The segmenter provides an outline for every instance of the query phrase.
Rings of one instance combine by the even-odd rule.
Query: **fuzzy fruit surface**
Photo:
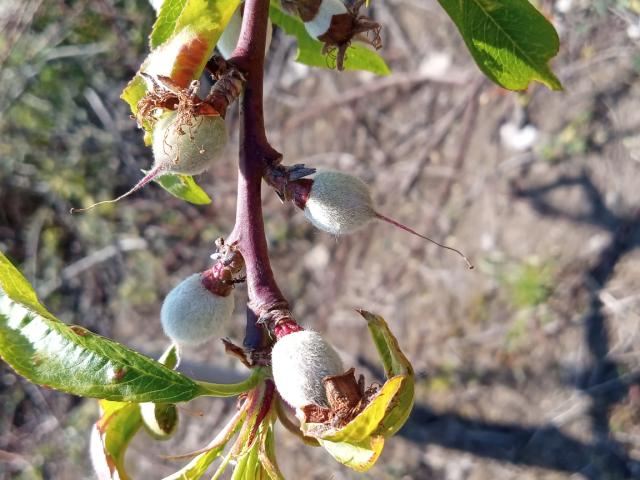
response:
[[[327,400],[323,381],[324,377],[343,373],[343,367],[342,362],[338,354],[328,342],[317,332],[302,330],[284,336],[277,341],[272,350],[272,370],[276,387],[282,398],[291,406],[298,408],[311,404],[327,407]]]
[[[332,18],[337,15],[348,14],[348,9],[341,0],[322,0],[322,1],[314,18],[305,22],[305,27],[308,33],[315,38],[319,38],[329,31],[332,22]]]
[[[168,294],[163,303],[160,315],[163,328],[166,335],[179,345],[198,345],[216,336],[224,335],[224,327],[231,316],[234,308],[234,295],[220,296],[211,292],[203,286],[200,272],[188,277],[179,284]]]
[[[228,134],[224,118],[217,116],[199,116],[192,118],[190,122],[179,126],[177,112],[172,112],[159,119],[153,130],[152,142],[154,159],[154,168],[160,168],[162,171],[187,175],[197,175],[207,170],[215,160],[219,158],[225,147],[228,139]]]
[[[313,178],[313,183],[304,207],[304,215],[313,225],[322,230],[335,235],[349,234],[361,228],[374,219],[376,214],[374,210],[369,188],[363,181],[356,177],[339,171],[327,170],[317,172]]]
[[[166,440],[170,438],[177,429],[179,418],[177,408],[174,404],[141,403],[140,408],[141,416],[146,430],[152,437],[158,440]]]

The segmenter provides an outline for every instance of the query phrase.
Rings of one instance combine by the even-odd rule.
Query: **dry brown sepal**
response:
[[[194,118],[201,116],[218,116],[225,117],[228,106],[240,96],[245,80],[244,75],[236,69],[225,65],[224,71],[215,76],[217,80],[205,99],[198,97],[199,80],[193,80],[187,88],[182,87],[170,78],[162,75],[154,76],[140,72],[148,85],[148,90],[145,96],[138,102],[136,118],[139,127],[152,130],[153,126],[163,113],[167,111],[177,111],[178,134],[185,134],[183,127],[193,125]]]
[[[324,44],[322,53],[332,55],[335,51],[336,67],[340,71],[344,69],[344,62],[347,50],[354,39],[369,44],[377,50],[382,47],[380,32],[382,26],[365,15],[360,15],[360,10],[367,0],[358,0],[350,7],[345,5],[346,13],[333,15],[328,30],[316,38]],[[282,6],[288,12],[296,14],[307,24],[313,22],[317,17],[320,11],[323,0],[282,0]]]
[[[311,404],[300,408],[303,418],[303,423],[323,424],[334,429],[343,427],[361,413],[380,389],[379,384],[373,384],[365,389],[364,375],[360,375],[356,381],[355,369],[351,368],[343,374],[325,377],[323,380],[329,408]]]

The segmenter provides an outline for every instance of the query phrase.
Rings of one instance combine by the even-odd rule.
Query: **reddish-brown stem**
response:
[[[244,344],[246,348],[257,349],[265,346],[265,337],[260,327],[256,323],[262,314],[275,308],[287,308],[287,303],[275,281],[269,260],[262,213],[261,192],[261,181],[267,165],[275,163],[280,160],[280,155],[269,145],[264,128],[263,99],[263,84],[264,56],[269,5],[269,0],[246,0],[240,39],[230,61],[245,74],[246,80],[240,108],[241,119],[238,186],[236,220],[235,226],[228,238],[228,243],[236,242],[239,250],[245,259],[249,300],[247,311],[247,321]]]

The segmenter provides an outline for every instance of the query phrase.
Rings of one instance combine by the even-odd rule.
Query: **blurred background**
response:
[[[561,53],[552,63],[566,90],[553,93],[536,84],[524,93],[507,93],[482,78],[452,24],[435,0],[385,0],[372,2],[372,16],[384,25],[384,54],[394,73],[385,79],[362,73],[311,70],[294,62],[295,42],[275,32],[266,73],[266,120],[270,139],[288,163],[337,168],[356,174],[370,184],[379,211],[466,252],[477,269],[469,271],[458,257],[385,224],[375,224],[350,237],[336,238],[313,229],[291,205],[284,205],[265,187],[266,226],[275,273],[300,322],[325,334],[351,364],[373,381],[383,376],[365,324],[353,309],[362,307],[385,316],[417,372],[417,405],[405,428],[388,443],[374,470],[359,476],[334,462],[323,450],[303,446],[285,430],[278,433],[278,459],[288,479],[605,479],[640,478],[640,146],[640,0],[540,0],[534,3],[551,19],[561,35]],[[154,13],[146,1],[0,1],[0,249],[22,269],[48,307],[65,321],[83,326],[154,356],[168,346],[157,317],[163,296],[184,277],[207,267],[214,240],[232,230],[235,208],[237,133],[237,108],[228,115],[234,134],[226,159],[197,180],[214,199],[207,207],[186,204],[153,185],[118,204],[71,217],[68,208],[118,196],[135,183],[152,160],[119,93],[145,56]],[[92,479],[87,447],[90,427],[97,417],[97,402],[37,388],[0,363],[0,479]],[[133,479],[158,479],[183,465],[161,457],[203,447],[234,408],[234,400],[199,399],[186,405],[179,433],[167,443],[155,443],[140,431],[128,453]],[[215,342],[185,353],[185,372],[215,380],[239,378],[244,372]],[[227,329],[229,336],[242,341],[245,291],[240,286],[235,317]]]

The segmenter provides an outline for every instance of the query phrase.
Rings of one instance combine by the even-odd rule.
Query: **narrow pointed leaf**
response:
[[[158,360],[158,362],[170,369],[175,369],[180,362],[180,358],[176,344],[171,344],[165,351]]]
[[[358,472],[365,472],[371,468],[376,462],[382,451],[384,446],[384,437],[380,436],[373,436],[358,444],[353,444],[345,442],[333,442],[326,440],[320,440],[323,447],[338,461],[344,465]]]
[[[512,90],[523,90],[533,81],[541,82],[552,90],[562,90],[561,84],[548,65],[549,60],[555,56],[559,49],[559,38],[552,24],[526,0],[438,0],[456,25],[474,59],[482,71],[492,80],[503,87]]]
[[[175,197],[196,205],[202,205],[211,203],[211,199],[207,194],[196,182],[192,176],[168,173],[164,173],[153,180],[169,193]],[[145,175],[149,172],[146,169],[142,171]]]
[[[284,476],[282,475],[277,462],[275,452],[275,441],[274,426],[273,422],[276,416],[272,415],[272,419],[267,425],[263,424],[266,431],[260,444],[259,451],[259,459],[263,469],[268,473],[270,480],[284,480]]]
[[[189,400],[205,393],[205,389],[189,378],[165,367],[159,363],[122,345],[93,333],[81,327],[65,325],[43,307],[29,283],[4,255],[0,252],[0,288],[5,294],[0,293],[0,356],[20,374],[35,383],[77,395],[119,401],[150,401],[170,403]]]
[[[380,424],[377,433],[386,437],[393,435],[402,427],[408,418],[413,407],[415,384],[413,368],[407,358],[400,349],[397,340],[382,317],[363,310],[358,311],[367,321],[370,332],[383,364],[387,378],[399,375],[405,377],[402,385],[393,401],[391,408]]]
[[[212,200],[207,194],[195,181],[192,176],[173,174],[164,174],[153,180],[172,195],[178,198],[193,204],[200,205],[210,204]]]
[[[296,61],[310,66],[330,69],[335,68],[335,60],[326,55],[322,55],[323,44],[309,35],[303,23],[300,19],[285,12],[275,2],[271,2],[270,9],[270,17],[273,23],[277,25],[287,34],[293,36],[297,39],[298,48]],[[344,65],[345,70],[364,70],[380,75],[390,75],[390,70],[383,58],[377,53],[362,45],[355,43],[347,49]]]
[[[124,468],[124,458],[129,443],[140,428],[142,423],[138,405],[134,403],[125,403],[102,400],[100,406],[102,414],[100,418],[93,427],[91,438],[91,456],[93,465],[99,480],[108,480],[113,479],[126,480],[130,478]]]
[[[214,440],[209,444],[208,449],[195,457],[186,465],[178,471],[171,475],[162,480],[199,480],[206,472],[210,466],[222,453],[227,444],[240,429],[246,415],[246,410],[240,410],[234,416],[218,434]]]
[[[257,478],[260,479],[259,473],[261,469],[261,466],[258,457],[258,453],[259,447],[258,442],[255,442],[251,448],[240,456],[234,469],[231,479],[234,480],[253,480]]]

